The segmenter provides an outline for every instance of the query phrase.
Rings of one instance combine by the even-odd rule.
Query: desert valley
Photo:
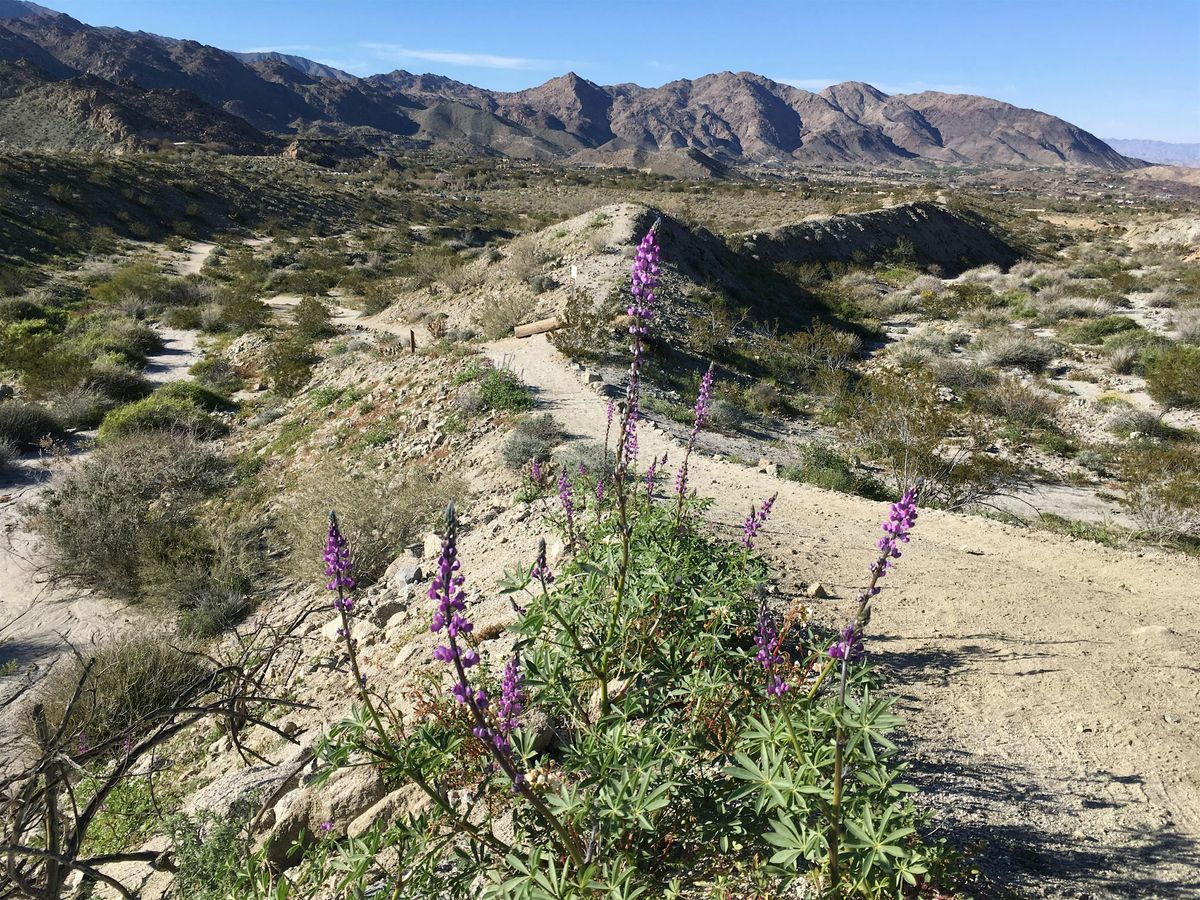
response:
[[[743,70],[643,86],[596,83],[572,72],[514,92],[401,69],[363,76],[283,50],[226,51],[200,42],[85,22],[23,0],[0,3],[0,898],[272,898],[1167,898],[1200,896],[1200,171],[1188,145],[1100,138],[1060,117],[979,95],[841,81],[813,91]]]

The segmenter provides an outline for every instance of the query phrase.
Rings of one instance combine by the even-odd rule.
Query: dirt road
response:
[[[1156,552],[1119,551],[1046,533],[1021,530],[982,518],[927,511],[922,514],[912,542],[878,600],[867,645],[888,673],[908,720],[908,745],[920,781],[944,831],[961,844],[982,844],[978,862],[988,882],[975,896],[1131,898],[1200,896],[1200,623],[1200,560]],[[779,499],[760,547],[778,561],[786,586],[819,580],[836,598],[817,602],[816,616],[833,623],[847,617],[870,564],[885,505],[778,479],[756,469],[702,456],[691,464],[693,485],[717,500],[711,515],[720,528],[737,528],[750,504],[778,491]],[[492,344],[488,354],[518,372],[537,392],[540,407],[553,413],[572,434],[603,441],[604,402],[541,336]],[[679,446],[645,426],[638,436],[643,455],[681,452]]]

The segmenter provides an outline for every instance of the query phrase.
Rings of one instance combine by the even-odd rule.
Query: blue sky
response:
[[[747,70],[813,90],[840,80],[865,80],[888,92],[939,90],[982,94],[1058,115],[1101,136],[1200,142],[1200,0],[791,0],[693,0],[606,0],[411,2],[399,0],[44,0],[45,4],[94,25],[111,25],[192,39],[230,50],[273,49],[309,57],[361,75],[397,69],[441,74],[489,88],[511,91],[531,86],[570,70],[599,83],[633,82],[647,86],[723,70]]]

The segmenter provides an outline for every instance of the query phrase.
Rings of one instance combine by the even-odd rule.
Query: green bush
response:
[[[223,900],[235,896],[250,896],[239,891],[247,886],[241,883],[240,874],[245,862],[253,855],[252,837],[248,825],[252,812],[244,804],[238,806],[230,817],[219,817],[203,810],[195,816],[177,815],[167,821],[176,867],[173,885],[173,895],[191,900]]]
[[[242,377],[231,363],[223,357],[217,356],[209,356],[195,363],[188,371],[198,383],[225,394],[231,394],[241,389],[244,385]]]
[[[1141,326],[1133,319],[1123,315],[1109,315],[1060,330],[1059,335],[1068,342],[1092,345],[1105,343],[1105,339],[1117,334],[1134,331],[1143,330]]]
[[[1147,390],[1152,398],[1168,407],[1200,408],[1200,347],[1177,345],[1164,350],[1148,352],[1144,365]]]
[[[516,374],[508,370],[489,368],[483,375],[479,382],[480,398],[484,409],[512,412],[523,412],[533,408],[534,400],[529,388]]]
[[[108,355],[133,368],[140,368],[146,364],[149,356],[161,350],[163,345],[161,336],[150,326],[128,319],[110,319],[89,323],[82,333],[73,337],[72,342],[77,351],[89,357]]]
[[[527,467],[532,459],[536,459],[541,463],[547,462],[551,457],[553,450],[565,440],[566,433],[552,415],[547,413],[522,419],[507,439],[502,451],[502,456],[506,465],[515,470],[520,470]]]
[[[887,490],[877,479],[859,472],[852,462],[832,448],[822,444],[810,444],[803,449],[801,462],[793,466],[780,466],[779,475],[787,479],[807,483],[829,490],[853,494],[877,500],[889,499]]]
[[[189,433],[211,438],[224,433],[228,430],[226,425],[189,400],[156,392],[148,397],[109,412],[99,427],[98,440],[103,443],[116,440],[136,433],[150,431],[171,431]]]
[[[333,333],[332,320],[328,307],[322,300],[311,296],[302,298],[293,311],[296,333],[302,338],[308,340],[316,340]]]
[[[113,401],[98,391],[80,385],[68,390],[55,400],[53,407],[54,413],[66,429],[81,430],[93,428],[100,424],[106,414],[114,405]]]
[[[164,542],[177,535],[187,538],[196,523],[197,504],[216,493],[227,482],[226,465],[211,449],[188,434],[167,432],[137,433],[102,443],[93,454],[83,460],[30,516],[30,524],[42,539],[50,570],[117,598],[134,600],[142,598],[145,561],[161,553]]]
[[[156,389],[153,396],[162,399],[183,401],[210,412],[228,412],[236,409],[236,405],[225,396],[194,381],[180,380],[167,383]]]
[[[41,699],[51,731],[64,728],[64,745],[82,744],[92,746],[127,735],[134,739],[157,723],[147,719],[155,711],[175,704],[189,687],[204,680],[211,670],[204,657],[175,648],[165,634],[139,633],[111,640],[84,659],[55,668],[43,683],[44,693]],[[72,709],[70,701],[82,677],[84,688]],[[120,745],[113,748],[114,755],[120,755]],[[33,734],[31,722],[26,732]]]
[[[20,456],[20,450],[16,444],[6,438],[0,438],[0,476],[8,474],[9,470],[13,468]]]
[[[0,437],[19,447],[30,448],[36,447],[43,439],[60,437],[63,433],[63,424],[53,410],[40,404],[18,400],[0,401]]]
[[[273,391],[283,397],[291,397],[300,392],[311,378],[313,365],[317,362],[309,343],[298,336],[293,335],[279,338],[272,342],[266,351],[264,371]]]
[[[96,391],[115,404],[127,403],[145,398],[153,391],[153,384],[141,373],[123,366],[104,363],[92,366],[83,378],[81,386]]]

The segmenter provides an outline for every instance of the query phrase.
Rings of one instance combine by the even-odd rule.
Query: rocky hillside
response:
[[[89,74],[57,81],[31,63],[21,59],[14,63],[0,62],[0,141],[13,146],[92,151],[110,149],[135,150],[153,142],[211,144],[227,152],[262,154],[277,151],[282,144],[251,126],[243,119],[204,103],[187,90],[171,89],[146,90],[129,83],[115,84]]]
[[[407,139],[436,146],[542,159],[567,159],[583,153],[576,161],[655,165],[638,155],[669,154],[699,152],[720,162],[911,166],[938,164],[1081,167],[1123,170],[1136,165],[1091,134],[1054,116],[982,97],[934,93],[890,96],[861,82],[846,82],[813,94],[748,72],[724,72],[647,89],[630,83],[603,87],[571,73],[514,94],[490,91],[437,76],[396,71],[363,79],[303,58],[276,53],[234,54],[194,42],[113,28],[94,28],[68,16],[11,0],[0,7],[0,60],[26,60],[56,78],[85,74],[150,90],[188,90],[206,103],[242,118],[258,129],[283,133],[345,134],[352,129],[369,129],[390,140]]]

